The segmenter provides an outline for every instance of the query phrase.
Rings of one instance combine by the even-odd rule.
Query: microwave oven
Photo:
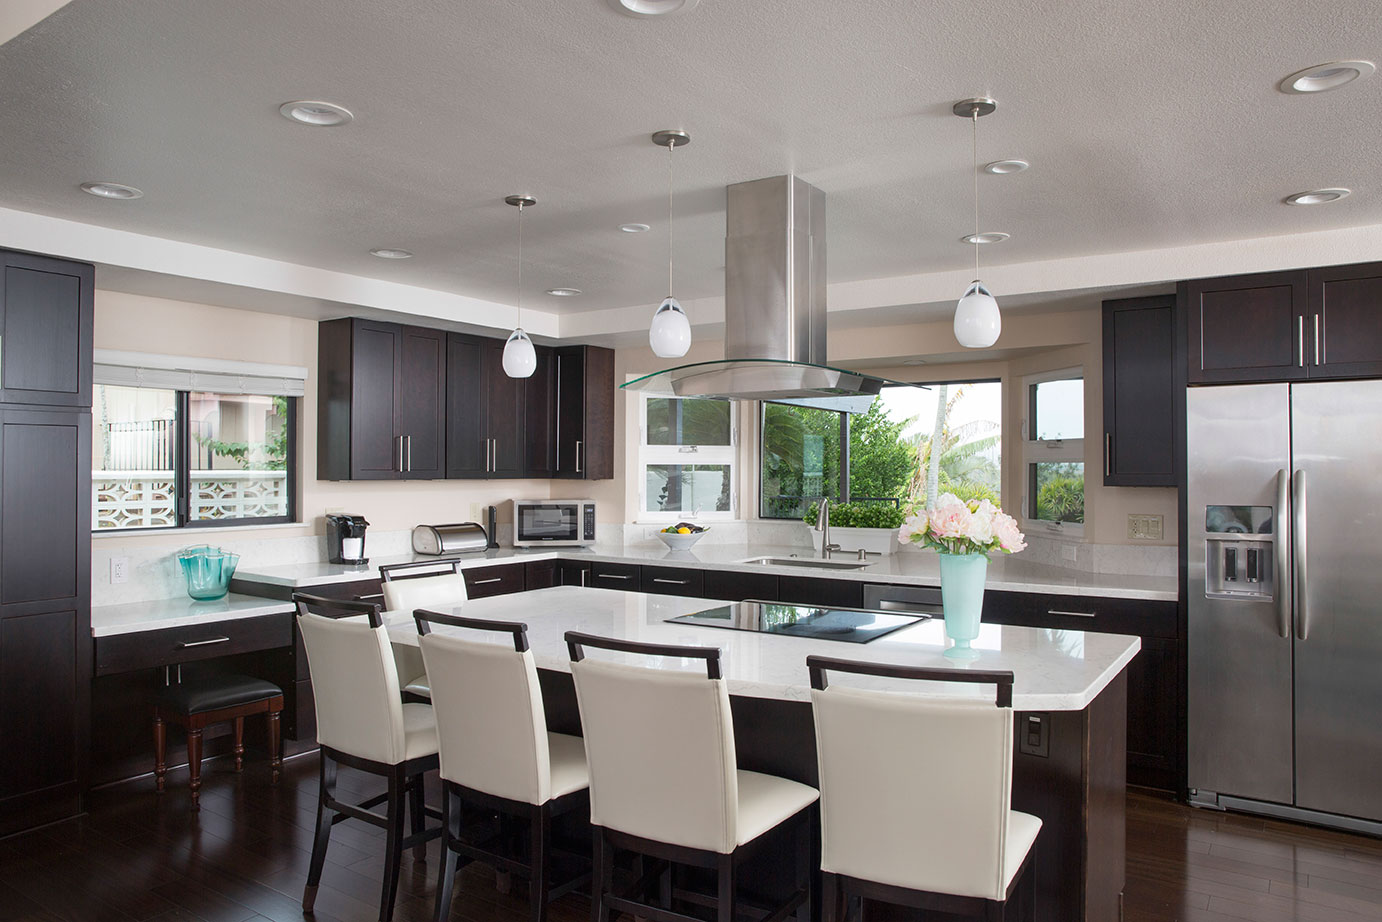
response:
[[[596,535],[596,506],[593,500],[515,500],[514,504],[514,547],[566,546],[582,546],[594,544]]]

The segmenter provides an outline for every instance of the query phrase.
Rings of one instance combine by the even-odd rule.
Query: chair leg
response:
[[[271,783],[276,785],[280,781],[282,762],[282,753],[280,711],[267,711],[267,732],[271,763]]]
[[[844,922],[841,906],[843,894],[837,874],[822,872],[822,887],[821,918],[822,922]]]
[[[807,899],[797,908],[796,917],[799,922],[810,922],[811,914],[816,903],[815,880],[811,859],[811,846],[813,838],[814,810],[808,810],[803,813],[801,825],[793,832],[796,844],[796,879],[799,887],[805,891]]]
[[[243,771],[244,741],[244,717],[238,717],[233,720],[234,730],[234,748],[235,770],[238,774]]]
[[[604,906],[604,897],[613,887],[613,851],[606,841],[603,830],[597,827],[593,832],[592,892],[591,897],[592,913],[591,922],[607,922],[609,915]]]
[[[389,777],[387,799],[386,856],[381,898],[379,922],[389,922],[392,918],[400,874],[403,833],[405,814],[405,787],[407,783],[400,766],[394,766]]]
[[[1019,917],[1022,922],[1035,922],[1035,875],[1033,866],[1030,862],[1023,875],[1023,879],[1019,885],[1019,902],[1020,910]]]
[[[320,780],[317,819],[308,875],[302,902],[303,913],[312,912],[324,865],[325,857],[332,827],[332,812],[327,805],[335,798],[335,790],[337,767],[335,762],[323,752],[320,756]]]
[[[534,922],[545,922],[549,889],[551,821],[550,806],[545,805],[534,807],[531,815],[530,868],[530,919]]]
[[[187,742],[189,765],[191,809],[194,813],[200,810],[199,795],[201,784],[202,739],[203,729],[188,729]]]
[[[153,730],[155,750],[155,784],[157,793],[162,794],[165,789],[166,763],[166,724],[161,714],[155,714],[153,725]]]
[[[452,796],[448,784],[443,780],[442,801],[443,827],[441,854],[441,865],[439,870],[434,917],[434,922],[446,922],[451,910],[452,894],[457,868],[457,855],[452,849],[452,842],[459,838],[461,827],[461,806],[459,798]]]
[[[717,922],[735,922],[735,906],[736,902],[735,883],[735,867],[732,855],[720,855],[718,861],[717,914]]]
[[[408,802],[410,818],[410,834],[417,835],[423,832],[425,827],[424,778],[423,774],[416,774],[409,783],[409,793]],[[413,858],[418,861],[424,861],[426,857],[426,842],[419,842],[412,847]]]

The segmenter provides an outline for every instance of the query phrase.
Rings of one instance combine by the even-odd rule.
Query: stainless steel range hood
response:
[[[826,250],[824,193],[794,176],[786,175],[735,184],[727,188],[727,218],[725,287],[725,359],[679,366],[625,383],[622,388],[663,396],[769,400],[855,413],[865,412],[883,386],[907,384],[830,366],[826,362]]]

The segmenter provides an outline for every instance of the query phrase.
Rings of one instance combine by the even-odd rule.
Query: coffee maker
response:
[[[369,524],[362,515],[332,513],[326,515],[328,552],[329,562],[339,564],[365,564],[369,560],[365,555],[365,533]]]

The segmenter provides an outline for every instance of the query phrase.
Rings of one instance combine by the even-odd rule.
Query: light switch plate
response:
[[[1076,562],[1078,558],[1078,548],[1072,544],[1061,544],[1061,550],[1062,560],[1069,562]]]
[[[1129,514],[1127,518],[1127,538],[1137,540],[1162,540],[1164,533],[1164,519],[1163,515],[1139,514]]]

